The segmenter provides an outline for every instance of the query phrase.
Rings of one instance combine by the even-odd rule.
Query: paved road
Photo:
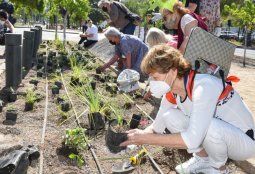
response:
[[[43,31],[42,38],[44,40],[54,40],[55,38],[55,32],[53,31]],[[66,40],[71,41],[78,42],[80,38],[79,36],[79,32],[75,33],[67,33],[66,36]],[[28,31],[31,29],[29,28],[17,28],[16,27],[15,32],[19,34],[23,34],[24,31]],[[62,40],[63,40],[63,33],[58,33],[58,37]],[[100,33],[99,36],[99,40],[103,39],[104,37],[104,35]]]
[[[55,38],[55,32],[50,31],[52,32],[43,31],[43,36],[42,34],[43,40],[54,40]],[[68,41],[71,41],[78,42],[80,38],[79,35],[78,31],[76,34],[72,33],[67,33],[66,37]],[[255,59],[255,50],[247,50],[246,55],[247,58],[250,58]],[[244,49],[238,48],[236,48],[235,53],[235,55],[243,57],[244,53]],[[27,28],[16,28],[16,33],[22,34],[24,31],[28,31],[31,29]],[[58,33],[59,38],[62,40],[63,38],[63,33]],[[99,40],[103,39],[104,37],[104,35],[103,34],[99,34]]]
[[[255,59],[255,50],[247,50],[246,53],[246,57],[248,58]],[[244,56],[244,49],[238,48],[236,48],[235,53],[235,55],[242,57]]]

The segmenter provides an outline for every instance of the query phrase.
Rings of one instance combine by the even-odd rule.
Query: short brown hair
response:
[[[180,78],[184,76],[185,74],[191,70],[191,66],[190,64],[182,55],[178,50],[169,46],[165,44],[161,45],[157,45],[151,48],[143,60],[141,64],[141,69],[145,74],[156,73],[154,72],[162,73],[166,73],[171,69],[177,69],[178,74],[176,75]]]
[[[179,13],[181,17],[185,15],[186,14],[190,13],[190,10],[184,7],[183,3],[179,1],[175,3],[173,7],[173,11],[177,11],[178,15]]]

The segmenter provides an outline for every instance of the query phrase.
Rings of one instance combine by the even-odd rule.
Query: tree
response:
[[[30,9],[37,10],[40,12],[43,12],[45,7],[45,1],[43,0],[32,0],[34,1],[28,0],[12,0],[10,1],[14,3],[14,4],[30,8]]]
[[[57,16],[59,12],[61,15],[62,18],[63,16],[63,30],[64,28],[63,37],[63,41],[65,44],[66,36],[67,18],[68,15],[70,15],[70,17],[75,16],[75,19],[80,19],[79,21],[83,18],[87,18],[87,16],[90,10],[90,8],[88,0],[48,0],[48,3],[50,7],[50,9],[48,13],[52,16],[53,15]]]
[[[250,0],[245,0],[244,4],[242,5],[237,5],[234,3],[231,4],[231,6],[227,5],[224,6],[224,11],[229,14],[229,19],[233,20],[239,27],[245,28],[245,46],[244,55],[243,66],[245,66],[246,49],[247,45],[247,37],[248,33],[252,31],[255,26],[255,17],[254,19],[255,13],[255,4]]]

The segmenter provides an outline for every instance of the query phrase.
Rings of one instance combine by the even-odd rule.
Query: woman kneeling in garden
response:
[[[131,69],[135,70],[141,74],[140,68],[141,62],[144,57],[148,51],[148,47],[138,38],[135,36],[123,34],[113,27],[110,27],[105,33],[105,35],[109,41],[112,45],[116,45],[115,50],[115,55],[111,58],[109,62],[102,66],[101,69],[103,71],[111,65],[118,61],[120,70],[127,69]],[[123,63],[123,67],[121,66]]]
[[[153,79],[150,82],[150,90],[155,97],[163,97],[160,108],[154,123],[144,130],[135,129],[128,132],[128,140],[120,145],[137,144],[149,144],[181,149],[188,149],[188,153],[193,153],[193,157],[188,161],[175,167],[178,173],[207,173],[205,174],[230,173],[225,165],[228,158],[235,160],[244,160],[249,158],[255,156],[255,148],[254,133],[255,129],[254,122],[252,115],[238,93],[234,90],[230,84],[226,83],[224,88],[221,80],[214,76],[207,74],[196,74],[191,68],[190,64],[183,57],[178,50],[165,45],[159,45],[151,48],[147,55],[143,60],[141,66],[142,71],[147,74]],[[165,129],[169,130],[172,134],[162,135]]]

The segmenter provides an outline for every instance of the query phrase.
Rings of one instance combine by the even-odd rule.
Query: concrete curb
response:
[[[248,47],[247,50],[255,50],[255,48],[253,47]],[[244,49],[244,47],[242,46],[236,46],[236,48],[239,48]]]
[[[255,66],[255,59],[250,58],[246,58],[245,61],[246,65]],[[235,55],[232,61],[232,62],[239,63],[243,63],[243,57],[239,56],[237,56]]]

